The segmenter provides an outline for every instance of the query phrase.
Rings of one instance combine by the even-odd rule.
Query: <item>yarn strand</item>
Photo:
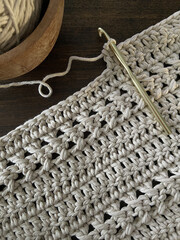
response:
[[[46,76],[41,80],[24,81],[20,82],[14,82],[6,84],[4,84],[0,85],[0,88],[5,88],[16,87],[26,85],[32,85],[37,84],[39,85],[38,90],[39,93],[42,97],[47,98],[51,96],[53,92],[53,91],[49,84],[45,82],[47,82],[50,79],[57,77],[61,77],[66,75],[67,74],[68,74],[71,69],[72,63],[74,61],[92,62],[95,62],[103,58],[103,54],[101,52],[101,54],[95,57],[89,58],[82,57],[76,56],[72,56],[69,58],[66,70],[63,72],[59,72],[51,74],[50,74]],[[46,87],[48,89],[48,93],[47,94],[43,93],[42,88],[42,86]]]

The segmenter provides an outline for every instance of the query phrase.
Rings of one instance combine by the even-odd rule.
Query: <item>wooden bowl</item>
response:
[[[18,46],[1,55],[0,56],[0,80],[4,80],[17,77],[26,73],[30,71],[40,64],[48,55],[52,49],[57,39],[61,27],[64,9],[64,0],[50,0],[46,11],[42,19],[39,24],[33,32],[22,42]]]

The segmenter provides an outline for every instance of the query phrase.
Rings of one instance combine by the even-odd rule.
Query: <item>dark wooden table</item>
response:
[[[65,70],[68,59],[71,55],[75,55],[89,57],[97,56],[101,51],[104,43],[104,39],[98,38],[97,29],[100,25],[108,32],[110,36],[116,39],[118,43],[152,25],[167,17],[180,9],[180,0],[103,0],[93,0],[89,1],[79,0],[74,1],[67,0],[65,4],[65,9],[63,22],[60,35],[54,48],[50,54],[43,63],[34,70],[24,76],[11,80],[14,81],[41,79],[46,75],[50,73],[59,72]],[[67,76],[50,80],[49,82],[54,91],[52,96],[47,99],[43,98],[38,94],[37,85],[31,86],[27,86],[5,89],[0,89],[0,136],[2,136],[27,120],[35,116],[45,109],[57,103],[72,94],[86,85],[102,72],[105,67],[103,60],[98,61],[100,62],[91,63],[74,62],[71,72]]]

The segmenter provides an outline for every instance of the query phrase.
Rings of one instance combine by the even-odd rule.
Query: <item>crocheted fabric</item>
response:
[[[132,240],[147,239],[180,240],[180,170],[179,166],[180,150],[180,11],[168,18],[118,45],[121,50],[129,66],[151,96],[159,110],[170,126],[173,132],[170,136],[166,136],[140,97],[124,69],[118,63],[106,44],[103,50],[104,59],[107,63],[107,69],[89,85],[65,100],[43,112],[38,116],[19,127],[0,139],[0,233],[1,239],[66,239],[78,240],[103,239],[128,239]]]

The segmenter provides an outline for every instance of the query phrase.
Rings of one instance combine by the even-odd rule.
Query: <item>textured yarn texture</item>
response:
[[[165,136],[160,126],[155,120],[139,95],[125,71],[118,63],[106,43],[102,52],[107,65],[103,73],[86,87],[27,122],[0,139],[0,239],[58,239],[87,240],[94,239],[159,240],[176,240],[180,239],[180,109],[180,11],[168,18],[118,45],[131,69],[151,96],[160,112],[171,127],[173,133],[169,136]]]
[[[0,53],[3,53],[15,46],[17,45],[31,33],[34,29],[39,19],[41,10],[42,0],[0,0]]]

